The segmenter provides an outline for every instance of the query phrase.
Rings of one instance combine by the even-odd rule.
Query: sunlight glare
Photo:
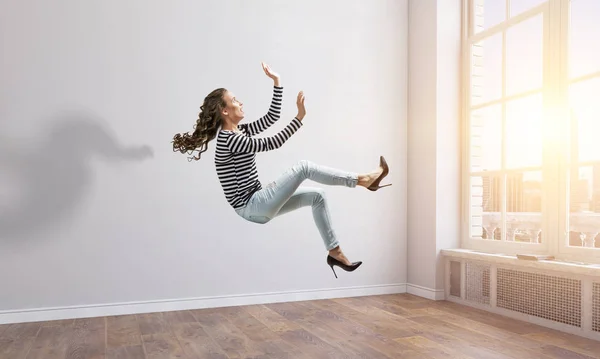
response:
[[[596,161],[600,160],[600,148],[598,144],[598,137],[600,133],[600,102],[597,97],[600,92],[600,79],[596,78],[594,79],[580,82],[572,85],[570,89],[570,106],[572,110],[571,129],[577,135],[573,139],[578,142],[573,144],[578,153],[577,161]]]

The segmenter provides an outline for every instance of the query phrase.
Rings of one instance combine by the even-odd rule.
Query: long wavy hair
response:
[[[206,96],[203,103],[200,108],[200,112],[192,133],[178,133],[174,135],[172,142],[174,152],[178,151],[182,153],[192,154],[197,151],[199,156],[188,157],[189,162],[200,159],[202,153],[208,149],[208,143],[215,138],[222,123],[221,112],[226,106],[224,95],[227,90],[224,88],[219,88],[214,90]]]

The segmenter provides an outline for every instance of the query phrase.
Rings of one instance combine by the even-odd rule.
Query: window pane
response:
[[[541,227],[541,219],[542,197],[541,188],[542,176],[541,171],[526,171],[528,172],[512,173],[505,175],[499,175],[471,176],[471,237],[480,239],[493,240],[499,240],[504,237],[506,241],[514,242],[541,243],[542,238]],[[506,235],[502,236],[501,232],[502,226],[502,189],[504,185],[506,202]]]
[[[570,3],[570,20],[569,67],[569,77],[574,78],[594,72],[600,71],[600,41],[597,40],[600,38],[600,1],[596,0],[572,0]]]
[[[541,94],[536,94],[507,102],[506,107],[506,168],[537,167],[541,167],[542,163],[542,123],[543,103]]]
[[[471,171],[476,172],[501,169],[502,139],[502,109],[501,105],[493,105],[482,109],[474,110],[471,115],[471,132],[470,136],[471,144]]]
[[[475,7],[474,10],[474,32],[477,33],[503,22],[506,18],[506,0],[474,0],[473,2]]]
[[[489,176],[471,176],[471,238],[485,239],[490,240],[500,240],[501,236],[501,186],[500,176]]]
[[[600,248],[600,239],[596,238],[600,232],[600,163],[588,166],[575,166],[570,174],[569,209],[569,221],[568,226],[569,230],[568,241],[568,245],[576,247]]]
[[[542,205],[541,201],[542,195],[541,191],[542,175],[541,171],[529,171],[525,172],[508,174],[506,178],[506,192],[507,228],[506,241],[511,241],[533,243],[541,243],[541,222],[542,218],[541,211]]]
[[[497,34],[472,45],[471,86],[471,104],[476,105],[493,100],[498,99],[502,96],[502,34]]]
[[[579,82],[570,86],[569,93],[569,101],[571,110],[570,125],[571,142],[570,153],[571,157],[570,161],[573,165],[569,174],[569,208],[568,227],[569,231],[567,241],[568,245],[578,247],[600,248],[600,239],[596,238],[600,230],[600,149],[598,138],[600,131],[600,102],[597,98],[597,94],[600,93],[600,77],[590,80]],[[579,165],[580,162],[589,162],[583,166]]]
[[[569,99],[571,110],[571,157],[572,163],[591,161],[600,161],[600,148],[599,144],[600,128],[600,101],[598,97],[600,93],[600,78],[595,78],[590,80],[579,82],[570,86]]]
[[[520,14],[537,6],[548,1],[549,0],[510,0],[510,16],[512,17],[516,15]]]
[[[538,15],[513,26],[507,30],[506,49],[506,92],[509,96],[522,92],[541,88],[543,83],[543,19],[542,15]]]

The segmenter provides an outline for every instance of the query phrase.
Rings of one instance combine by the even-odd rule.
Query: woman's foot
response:
[[[384,187],[392,185],[388,184],[382,186],[378,183],[388,174],[389,168],[385,160],[382,155],[380,158],[380,165],[378,169],[372,172],[367,174],[363,174],[358,176],[358,181],[357,185],[362,186],[372,191],[376,191],[378,189]]]
[[[339,247],[337,247],[329,251],[329,255],[327,257],[327,263],[331,268],[336,278],[338,277],[333,266],[337,266],[348,272],[352,272],[362,265],[362,261],[355,262],[351,262],[347,259]]]
[[[350,265],[352,264],[344,254],[339,246],[335,248],[331,250],[330,250],[328,254],[332,257],[345,264],[346,265]]]
[[[380,166],[378,169],[370,173],[366,174],[362,174],[358,176],[358,185],[367,188],[372,184],[380,177],[384,170],[383,167]]]

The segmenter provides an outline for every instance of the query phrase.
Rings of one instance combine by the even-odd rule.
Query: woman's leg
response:
[[[312,187],[299,187],[284,205],[280,209],[276,216],[280,216],[302,207],[311,206],[312,210],[313,218],[329,255],[347,265],[351,265],[352,263],[341,250],[336,234],[333,228],[331,217],[324,189]]]
[[[275,217],[296,191],[305,180],[312,180],[318,183],[335,186],[344,186],[354,188],[358,183],[359,175],[355,173],[332,168],[316,164],[306,160],[301,160],[276,179],[255,194],[256,198],[253,202],[253,211],[258,211],[262,215],[271,219]]]
[[[342,170],[317,164],[313,162],[305,160],[301,160],[289,169],[274,181],[258,192],[263,212],[267,217],[271,218],[277,214],[302,183],[306,180],[311,180],[321,184],[333,186],[343,186],[351,188],[358,186],[367,187],[377,179],[383,171],[382,166],[369,173],[363,174]]]
[[[330,212],[324,190],[320,188],[310,187],[300,187],[295,192],[281,208],[276,215],[277,217],[302,207],[311,206],[314,221],[324,243],[325,247],[329,252],[339,246],[339,243],[332,225]]]
[[[247,207],[244,211],[246,218],[251,218],[260,223],[265,223],[277,216],[303,206],[310,204],[313,208],[313,213],[315,221],[330,255],[347,264],[351,263],[341,251],[331,225],[331,220],[324,196],[316,194],[317,192],[311,194],[299,189],[301,183],[308,179],[322,184],[344,186],[353,188],[358,185],[367,187],[381,174],[382,168],[367,174],[359,174],[319,165],[309,161],[303,160],[293,166],[278,178],[259,191],[255,193]],[[322,194],[322,190],[317,190]]]

